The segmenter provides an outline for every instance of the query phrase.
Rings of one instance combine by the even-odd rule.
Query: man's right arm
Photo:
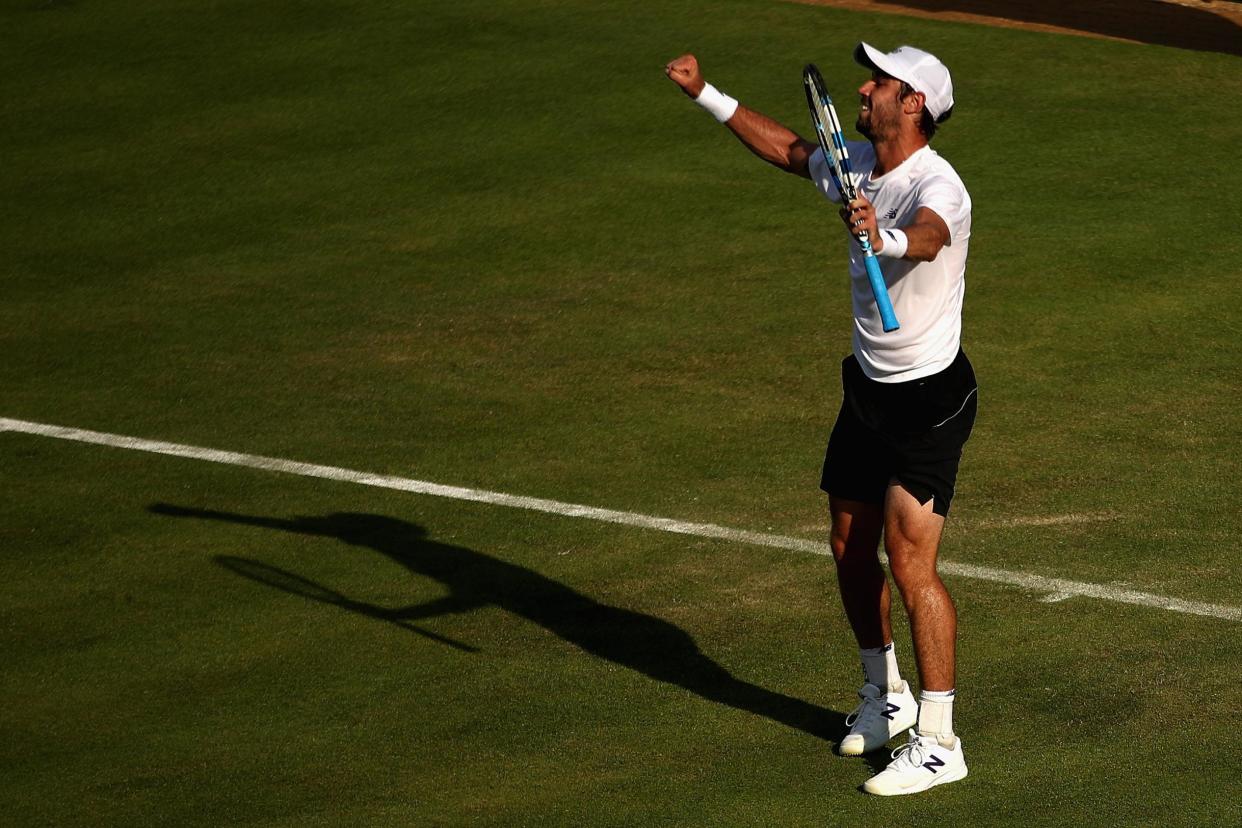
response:
[[[734,113],[724,123],[743,144],[758,157],[787,172],[810,179],[809,160],[818,145],[804,139],[783,125],[742,105],[738,105]],[[692,99],[697,100],[706,86],[695,57],[688,54],[677,58],[665,66],[666,74]]]

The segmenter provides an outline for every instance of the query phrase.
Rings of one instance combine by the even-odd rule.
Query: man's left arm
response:
[[[912,223],[898,229],[905,235],[907,246],[900,258],[911,261],[933,261],[939,254],[940,250],[950,242],[950,230],[944,219],[931,208],[921,206],[916,212]],[[874,252],[878,255],[883,253],[885,245],[893,243],[894,239],[886,238],[886,234],[878,228],[874,206],[862,195],[839,212],[850,232],[855,236],[864,231],[868,232]]]

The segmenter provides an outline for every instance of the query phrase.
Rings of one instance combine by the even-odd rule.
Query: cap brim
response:
[[[885,53],[865,42],[859,42],[854,51],[854,58],[857,63],[871,70],[877,70],[908,83],[908,78],[902,77],[899,69],[890,61]]]

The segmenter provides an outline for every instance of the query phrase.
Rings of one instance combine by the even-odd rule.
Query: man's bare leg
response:
[[[916,723],[918,706],[907,683],[901,680],[892,646],[890,614],[891,594],[886,574],[879,561],[878,550],[884,522],[884,510],[880,504],[870,504],[830,497],[832,520],[831,542],[843,604],[860,649],[866,680],[859,692],[860,704],[847,720],[850,730],[837,747],[841,755],[858,755],[881,748],[893,737]]]
[[[960,739],[953,734],[952,715],[955,678],[956,609],[935,568],[944,519],[933,512],[933,501],[920,505],[915,497],[896,481],[890,485],[886,496],[884,541],[891,571],[904,602],[910,621],[921,685],[916,728],[910,732],[907,748],[898,751],[887,768],[864,783],[865,792],[884,795],[915,793],[968,775]]]
[[[883,506],[830,496],[831,530],[830,542],[836,565],[838,582],[846,614],[860,649],[882,647],[892,640],[890,614],[891,597],[887,578],[878,558],[879,543],[884,526]]]
[[[947,691],[955,688],[955,650],[957,623],[955,606],[936,569],[938,550],[945,519],[934,513],[932,500],[922,504],[900,484],[894,482],[888,489],[884,513],[884,540],[890,568],[905,605],[910,622],[920,685],[923,691]]]

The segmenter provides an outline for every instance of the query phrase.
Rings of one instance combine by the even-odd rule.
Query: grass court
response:
[[[710,81],[742,102],[810,135],[799,70],[816,61],[846,116],[864,72],[850,61],[853,43],[919,44],[952,68],[959,106],[932,145],[955,164],[975,202],[963,339],[981,381],[981,405],[942,550],[943,559],[1234,607],[1242,603],[1238,479],[1242,176],[1237,56],[755,0],[642,4],[572,0],[307,0],[107,3],[11,0],[0,6],[0,353],[0,416],[812,539],[826,536],[826,498],[816,489],[851,322],[839,222],[809,184],[762,165],[662,76],[665,61],[693,50]],[[1004,584],[949,577],[961,621],[957,712],[971,777],[915,798],[871,799],[856,789],[886,759],[841,759],[830,750],[853,703],[859,670],[828,559],[814,555],[12,433],[0,433],[0,809],[18,825],[1225,825],[1236,819],[1242,708],[1240,622],[1075,596],[1063,601]],[[894,613],[904,672],[915,672],[903,614]]]

